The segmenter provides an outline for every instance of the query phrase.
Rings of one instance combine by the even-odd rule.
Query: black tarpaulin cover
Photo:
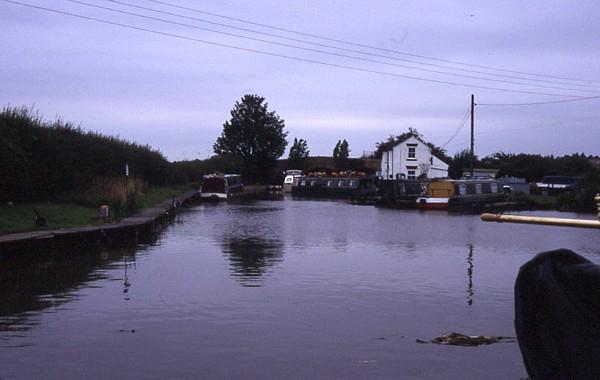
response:
[[[515,285],[515,324],[518,341],[528,373],[532,380],[573,379],[600,379],[600,267],[569,250],[561,249],[539,254],[521,267]]]

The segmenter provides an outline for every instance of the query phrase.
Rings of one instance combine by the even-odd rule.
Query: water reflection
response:
[[[262,286],[261,278],[265,273],[277,263],[282,262],[283,244],[280,240],[269,240],[258,237],[237,238],[233,237],[223,241],[223,252],[230,258],[232,275],[237,277],[242,286]]]
[[[37,260],[30,257],[4,260],[0,269],[0,336],[0,343],[15,337],[22,337],[24,333],[38,324],[38,317],[43,310],[60,306],[77,299],[78,290],[84,287],[90,287],[92,283],[109,278],[105,270],[121,260],[130,261],[136,251],[135,247],[116,251],[67,254],[59,254],[43,260]],[[126,271],[124,283],[128,284]]]
[[[468,279],[467,294],[467,302],[470,307],[474,301],[474,295],[475,293],[473,283],[473,273],[474,269],[473,256],[474,251],[473,246],[471,243],[468,247],[467,266],[467,275]]]
[[[128,272],[128,268],[130,265],[133,266],[135,265],[135,255],[132,255],[130,258],[132,262],[131,265],[128,261],[129,256],[124,256],[123,259],[123,266],[124,270],[123,281],[123,290],[124,298],[125,302],[130,300],[129,293],[130,288],[132,284],[131,283],[129,279]]]
[[[237,279],[242,286],[249,287],[255,287],[262,286],[263,276],[278,263],[282,261],[284,246],[282,236],[283,222],[282,213],[283,209],[278,207],[266,207],[251,203],[234,207],[228,209],[229,214],[235,216],[224,221],[220,227],[221,235],[219,239],[223,254],[230,259],[230,274]]]

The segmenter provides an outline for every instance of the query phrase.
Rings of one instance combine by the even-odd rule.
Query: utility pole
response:
[[[475,102],[475,98],[473,94],[471,96],[471,110],[470,114],[471,118],[471,129],[470,162],[470,175],[472,179],[474,176],[474,118]]]

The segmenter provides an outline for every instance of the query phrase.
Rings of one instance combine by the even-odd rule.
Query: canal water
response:
[[[125,250],[95,253],[65,252],[53,259],[2,263],[0,270],[0,379],[199,379],[282,379],[338,378],[343,379],[518,379],[527,377],[516,342],[476,347],[444,346],[416,343],[452,332],[476,335],[516,336],[513,325],[513,285],[519,267],[538,252],[562,247],[572,249],[593,261],[600,262],[600,234],[592,230],[480,222],[478,215],[386,209],[338,202],[284,199],[195,206],[179,214],[175,223],[163,231],[155,243]]]

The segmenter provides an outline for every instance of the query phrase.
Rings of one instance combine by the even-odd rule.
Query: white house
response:
[[[392,149],[383,152],[381,162],[381,169],[380,174],[382,178],[387,179],[401,178],[414,179],[421,177],[425,174],[426,178],[444,178],[448,176],[448,165],[439,158],[432,154],[432,149],[422,140],[416,136],[412,135],[403,140],[399,141]]]

